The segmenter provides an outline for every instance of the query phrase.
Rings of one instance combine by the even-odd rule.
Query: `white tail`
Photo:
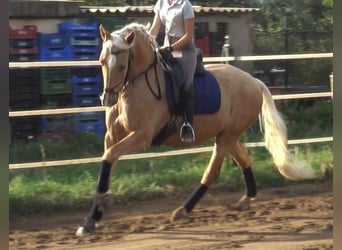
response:
[[[311,168],[308,162],[297,159],[288,151],[287,142],[287,130],[286,125],[282,117],[276,108],[274,101],[270,92],[266,85],[258,79],[262,87],[263,95],[263,101],[261,114],[262,120],[262,124],[264,128],[264,132],[265,146],[271,154],[274,162],[280,173],[286,178],[292,180],[314,179],[318,177],[316,172]]]

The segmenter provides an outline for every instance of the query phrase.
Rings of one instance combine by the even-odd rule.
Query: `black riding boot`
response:
[[[195,134],[194,130],[192,126],[193,124],[194,104],[195,100],[194,99],[194,88],[192,85],[190,89],[186,91],[184,90],[182,94],[182,100],[184,104],[184,121],[181,127],[180,131],[180,135],[181,141],[186,142],[191,142],[195,141]]]

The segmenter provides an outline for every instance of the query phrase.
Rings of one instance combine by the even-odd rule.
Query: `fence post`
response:
[[[331,97],[333,100],[333,73],[332,71],[329,77],[330,77],[330,90],[332,93]]]

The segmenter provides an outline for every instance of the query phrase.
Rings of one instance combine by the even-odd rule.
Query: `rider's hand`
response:
[[[168,54],[172,52],[173,50],[171,46],[164,46],[162,47],[161,47],[157,50],[162,54]]]

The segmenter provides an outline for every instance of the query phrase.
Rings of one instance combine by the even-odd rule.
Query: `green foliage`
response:
[[[327,7],[328,7],[332,8],[333,6],[333,0],[323,0],[323,4]]]
[[[308,53],[323,53],[332,52],[333,48],[333,22],[332,7],[329,3],[325,3],[320,0],[306,0],[302,1],[292,0],[287,1],[273,0],[268,0],[263,2],[259,13],[255,16],[254,37],[254,53],[262,55],[269,54],[285,54]],[[279,61],[255,62],[255,69],[268,71],[271,68],[276,67],[285,68],[288,73],[290,85],[308,84],[315,85],[321,85],[328,84],[329,80],[329,75],[333,70],[332,61],[325,59],[316,59],[314,60],[291,60],[288,62]]]
[[[10,146],[9,155],[10,163],[16,163],[49,160],[54,160],[69,159],[76,156],[79,158],[86,157],[97,156],[103,152],[103,137],[99,137],[98,135],[91,133],[81,133],[76,135],[72,133],[70,134],[66,134],[60,135],[56,134],[53,136],[42,136],[37,141],[33,140],[29,141],[16,141]]]
[[[283,115],[287,122],[288,134],[288,138],[293,139],[319,137],[332,136],[333,130],[333,102],[325,100],[324,101],[300,100],[294,100],[290,102],[284,102],[278,105],[279,110]]]

